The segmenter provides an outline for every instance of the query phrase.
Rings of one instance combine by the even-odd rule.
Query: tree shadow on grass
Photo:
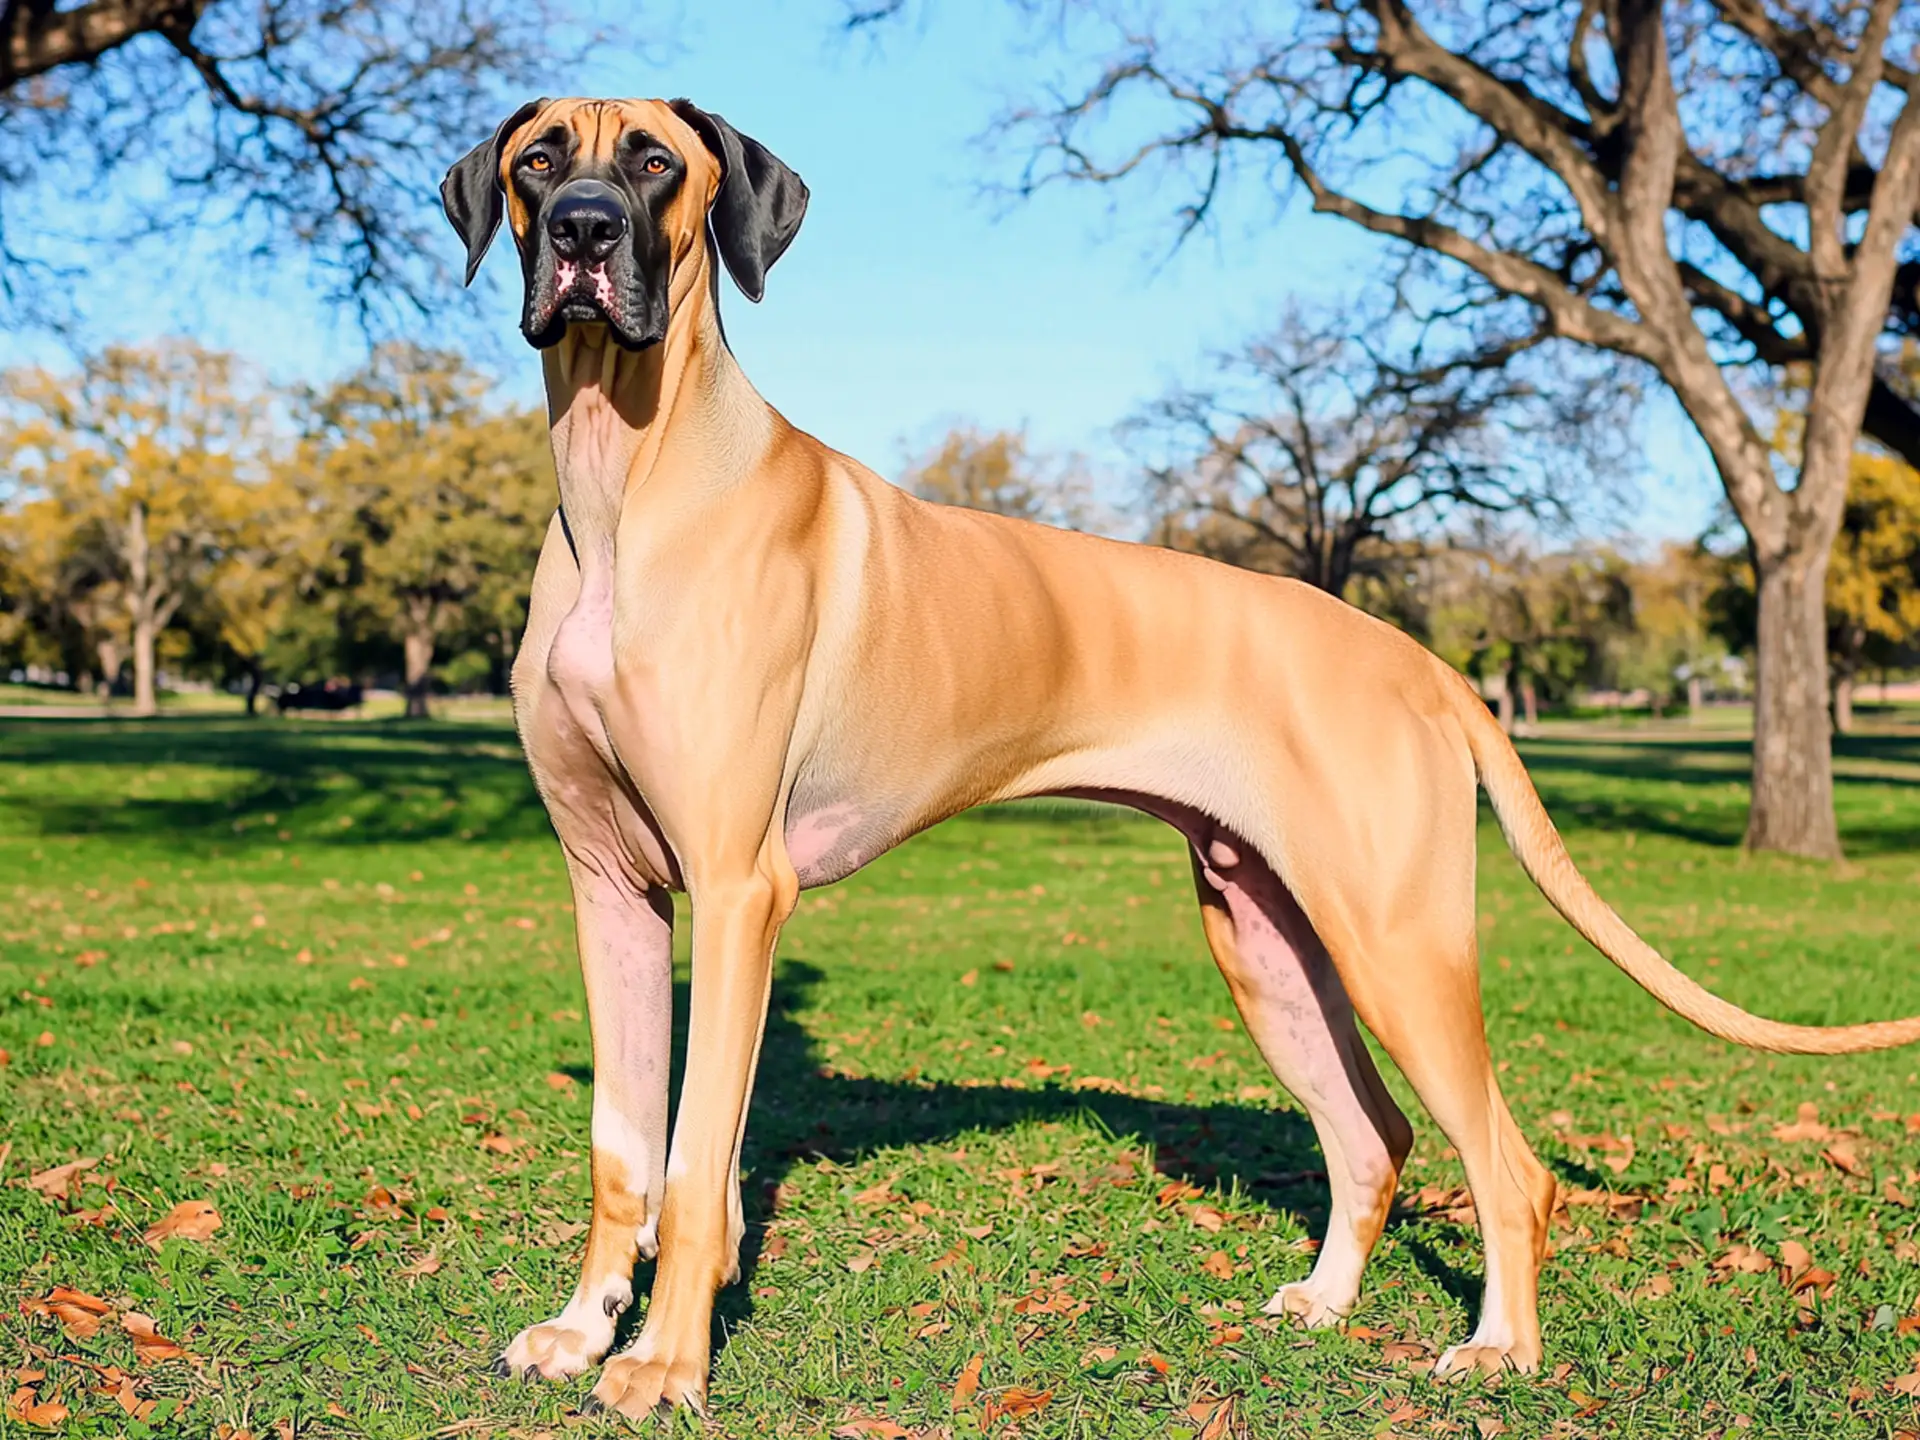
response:
[[[1747,822],[1750,744],[1745,738],[1637,738],[1627,735],[1536,738],[1521,741],[1519,750],[1550,812],[1564,833],[1586,829],[1657,834],[1727,850],[1740,846]],[[1920,849],[1920,799],[1904,793],[1920,787],[1920,738],[1901,736],[1847,736],[1834,739],[1835,760],[1879,766],[1914,766],[1913,775],[1884,771],[1869,778],[1836,777],[1836,801],[1843,842],[1850,855],[1889,854]],[[1869,813],[1864,807],[1876,787],[1889,787],[1903,802],[1891,812]],[[1695,792],[1682,801],[1654,786],[1681,786]]]
[[[516,738],[505,726],[459,722],[315,721],[199,717],[145,721],[0,721],[0,749],[16,767],[83,771],[71,786],[37,785],[0,796],[9,823],[45,837],[107,834],[197,848],[279,843],[281,835],[303,844],[360,846],[408,841],[457,840],[495,842],[543,837],[550,833]],[[138,777],[163,767],[188,767],[145,794]],[[189,784],[182,776],[207,771],[222,772]]]

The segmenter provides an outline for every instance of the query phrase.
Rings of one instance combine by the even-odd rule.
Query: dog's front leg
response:
[[[755,863],[731,874],[689,876],[694,919],[692,994],[685,1077],[669,1160],[665,1202],[659,1229],[659,1264],[643,1330],[631,1347],[608,1361],[593,1394],[598,1403],[636,1417],[670,1406],[704,1407],[710,1352],[710,1322],[714,1294],[736,1268],[738,1165],[746,1108],[763,1033],[776,937],[797,899],[798,884],[783,854],[770,840]]]
[[[501,1369],[512,1374],[564,1378],[591,1368],[611,1348],[618,1316],[631,1303],[633,1270],[639,1254],[653,1254],[665,1187],[668,1083],[672,1013],[671,967],[672,903],[665,890],[649,890],[623,868],[569,847],[568,856],[593,1046],[594,1086],[591,1129],[592,1213],[581,1277],[566,1307],[551,1320],[520,1332],[501,1356]]]

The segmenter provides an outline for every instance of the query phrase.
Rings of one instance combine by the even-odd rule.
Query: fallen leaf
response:
[[[24,1423],[37,1427],[52,1428],[60,1425],[69,1415],[68,1407],[56,1398],[42,1402],[37,1399],[35,1390],[29,1386],[21,1386],[11,1395],[7,1408],[8,1414]]]
[[[905,1440],[913,1433],[888,1417],[869,1417],[856,1414],[835,1428],[830,1434],[843,1440],[869,1440]]]
[[[1231,1395],[1223,1398],[1206,1397],[1191,1403],[1186,1410],[1188,1417],[1201,1426],[1196,1440],[1228,1440],[1233,1434],[1237,1396]]]
[[[155,1251],[160,1250],[164,1241],[173,1238],[205,1242],[221,1227],[222,1222],[217,1210],[209,1200],[181,1201],[164,1217],[147,1228],[143,1235],[144,1242]]]
[[[436,1254],[430,1252],[420,1258],[400,1268],[399,1274],[411,1278],[421,1277],[437,1273],[442,1267],[442,1262]]]
[[[979,1387],[984,1356],[976,1354],[964,1367],[955,1381],[951,1399],[951,1407],[954,1412],[958,1412],[970,1406]]]
[[[545,1079],[548,1086],[557,1091],[564,1091],[576,1083],[571,1076],[558,1071],[547,1073]]]
[[[1712,1268],[1747,1274],[1765,1273],[1773,1269],[1773,1262],[1758,1249],[1742,1244],[1736,1244],[1712,1263]]]
[[[1790,1239],[1782,1242],[1779,1248],[1779,1261],[1788,1273],[1789,1277],[1807,1269],[1812,1265],[1812,1257],[1809,1251],[1797,1241]]]
[[[1409,1341],[1395,1341],[1383,1347],[1382,1358],[1390,1364],[1424,1358],[1428,1352],[1427,1347],[1419,1342]]]
[[[483,1137],[482,1147],[491,1152],[503,1155],[509,1155],[521,1145],[521,1141],[503,1134],[494,1133]]]
[[[1226,1216],[1216,1209],[1206,1206],[1196,1206],[1190,1214],[1191,1222],[1198,1228],[1208,1233],[1218,1233],[1226,1223]]]
[[[160,1334],[152,1318],[136,1312],[128,1312],[120,1317],[121,1328],[133,1339],[137,1359],[143,1363],[156,1363],[167,1360],[185,1357],[187,1353],[183,1347]]]
[[[1839,1170],[1857,1178],[1871,1178],[1871,1169],[1856,1154],[1850,1142],[1839,1140],[1821,1151],[1822,1158]]]
[[[1202,1270],[1209,1275],[1223,1281],[1232,1280],[1235,1272],[1233,1262],[1224,1251],[1215,1251],[1210,1254],[1202,1264]]]
[[[1797,1108],[1797,1117],[1794,1122],[1774,1127],[1772,1134],[1775,1139],[1788,1142],[1827,1141],[1833,1136],[1831,1130],[1818,1120],[1818,1106],[1810,1102],[1803,1102]]]
[[[48,1200],[56,1203],[73,1197],[79,1191],[79,1174],[98,1165],[98,1158],[83,1158],[29,1176],[28,1186],[39,1192]]]
[[[1039,1413],[1049,1405],[1053,1397],[1051,1389],[1042,1391],[1016,1386],[1007,1389],[988,1399],[983,1410],[983,1423],[990,1426],[995,1420],[1002,1418],[1017,1418]]]
[[[92,1295],[56,1286],[44,1300],[29,1300],[22,1304],[26,1314],[50,1316],[58,1321],[71,1337],[86,1340],[96,1333],[111,1313],[111,1307],[108,1302]]]
[[[846,1268],[851,1272],[856,1274],[863,1273],[872,1268],[876,1260],[875,1252],[869,1250],[863,1250],[856,1253],[848,1259]]]

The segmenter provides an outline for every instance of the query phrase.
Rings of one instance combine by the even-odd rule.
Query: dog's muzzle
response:
[[[634,221],[626,198],[603,181],[585,178],[566,184],[553,196],[539,225],[542,253],[532,269],[523,328],[529,341],[541,347],[557,342],[568,324],[605,322],[620,345],[638,349],[659,338],[635,255]]]
[[[600,181],[584,180],[565,187],[555,199],[544,225],[554,258],[554,289],[560,312],[568,321],[610,319],[618,301],[607,265],[631,228],[626,207],[616,192]]]

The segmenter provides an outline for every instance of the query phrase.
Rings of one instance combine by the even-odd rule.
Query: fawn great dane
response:
[[[1542,1357],[1535,1290],[1556,1188],[1506,1109],[1490,1063],[1479,999],[1475,925],[1476,783],[1484,786],[1519,863],[1571,925],[1661,1003],[1718,1037],[1767,1050],[1840,1054],[1920,1039],[1920,1019],[1815,1029],[1757,1018],[1702,989],[1641,941],[1577,872],[1508,739],[1464,680],[1402,633],[1310,587],[1176,553],[918,501],[784,420],[756,393],[728,348],[718,309],[720,265],[753,301],[806,211],[805,185],[764,147],[687,101],[561,99],[525,104],[449,172],[442,195],[474,273],[504,217],[524,268],[523,334],[542,354],[560,502],[540,556],[513,680],[517,726],[570,873],[593,1044],[592,1224],[578,1286],[560,1314],[517,1335],[499,1362],[509,1372],[570,1377],[606,1356],[640,1255],[659,1255],[652,1296],[637,1339],[605,1364],[592,1398],[629,1415],[705,1403],[715,1289],[736,1277],[743,1226],[737,1171],[778,934],[803,888],[833,883],[914,833],[969,807],[1016,797],[1059,794],[1113,800],[1166,820],[1189,841],[1203,932],[1258,1050],[1310,1114],[1330,1175],[1330,1221],[1312,1273],[1275,1294],[1267,1309],[1320,1326],[1350,1312],[1412,1139],[1354,1023],[1375,1035],[1461,1156],[1485,1239],[1486,1287],[1476,1330],[1442,1356],[1435,1373],[1536,1367]],[[691,1010],[679,1115],[668,1145],[671,889],[685,887],[693,913]]]

